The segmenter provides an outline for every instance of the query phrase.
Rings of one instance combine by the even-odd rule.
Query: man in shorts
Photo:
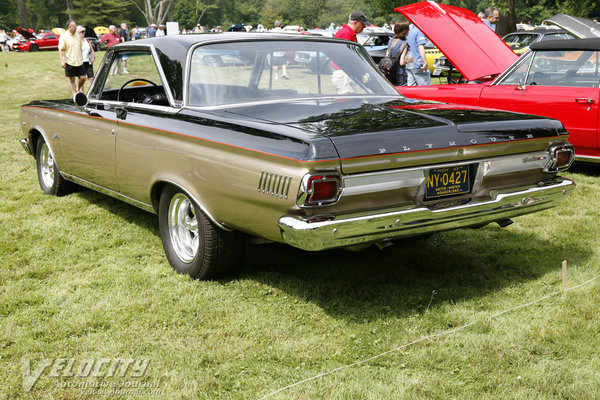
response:
[[[65,71],[65,75],[69,80],[71,89],[73,95],[81,91],[86,79],[86,74],[83,68],[82,47],[81,35],[76,33],[77,25],[75,21],[71,19],[67,23],[67,30],[60,35],[58,48],[60,61],[62,67]],[[79,79],[76,86],[75,80],[78,76]]]

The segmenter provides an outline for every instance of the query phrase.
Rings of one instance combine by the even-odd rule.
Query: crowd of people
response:
[[[393,58],[396,62],[388,78],[395,86],[406,86],[429,85],[431,81],[427,59],[425,53],[426,36],[414,25],[404,20],[399,20],[394,23],[385,24],[384,27],[392,30],[394,34],[388,45],[386,57]],[[94,59],[94,51],[88,40],[84,38],[85,28],[78,26],[74,20],[68,20],[67,29],[60,37],[59,46],[59,55],[61,64],[69,81],[73,94],[83,90],[83,86],[86,80],[93,81],[94,75],[93,67]],[[130,30],[125,22],[118,28],[114,25],[109,25],[108,32],[98,39],[109,47],[120,43],[150,37],[158,37],[166,35],[166,26],[153,24],[143,29],[136,27]],[[370,24],[364,12],[357,10],[350,14],[347,25],[337,25],[332,22],[326,29],[335,33],[334,37],[357,42],[356,35],[360,33]],[[348,93],[353,91],[353,83],[340,69],[333,65],[332,81],[340,93]],[[279,67],[284,79],[289,79],[285,54],[281,55],[274,52],[272,61],[275,79],[279,79]],[[489,7],[479,15],[483,22],[495,32],[500,13],[495,7]],[[277,20],[270,30],[259,24],[256,31],[282,31],[282,21]],[[198,24],[194,29],[182,29],[182,34],[207,32],[206,28]],[[209,32],[222,32],[221,26],[216,26]],[[122,72],[127,73],[126,63]]]

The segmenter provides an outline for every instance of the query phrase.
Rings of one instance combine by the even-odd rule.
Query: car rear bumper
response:
[[[338,217],[325,221],[311,222],[292,216],[283,216],[278,222],[284,242],[299,248],[312,251],[363,244],[372,242],[389,240],[466,227],[480,226],[495,221],[503,221],[507,219],[553,207],[566,198],[575,188],[575,183],[567,178],[558,177],[550,181],[542,182],[535,186],[507,190],[493,191],[486,200],[472,199],[469,203],[434,210],[426,207],[393,210],[382,213]]]

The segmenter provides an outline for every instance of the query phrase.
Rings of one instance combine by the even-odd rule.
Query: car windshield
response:
[[[527,47],[531,45],[539,36],[538,34],[535,34],[510,34],[506,35],[503,39],[506,44],[513,48],[518,48]]]
[[[199,46],[193,51],[189,73],[188,104],[194,106],[211,106],[283,99],[288,100],[319,97],[329,97],[338,95],[351,96],[377,95],[396,96],[399,92],[377,71],[365,49],[351,42],[345,43],[325,41],[289,40],[222,43]]]
[[[378,35],[357,35],[357,39],[360,44],[364,46],[387,46],[390,39],[393,35],[389,34],[380,34]]]

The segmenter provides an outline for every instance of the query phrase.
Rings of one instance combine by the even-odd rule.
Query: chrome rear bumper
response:
[[[374,213],[339,217],[330,221],[308,222],[297,217],[283,216],[278,222],[284,242],[305,250],[318,250],[355,245],[384,240],[388,240],[465,227],[476,226],[522,215],[550,208],[558,204],[575,189],[575,183],[568,178],[558,178],[535,186],[507,190],[493,191],[486,200],[472,199],[469,203],[435,210],[424,207],[393,210],[384,213],[372,214]]]

